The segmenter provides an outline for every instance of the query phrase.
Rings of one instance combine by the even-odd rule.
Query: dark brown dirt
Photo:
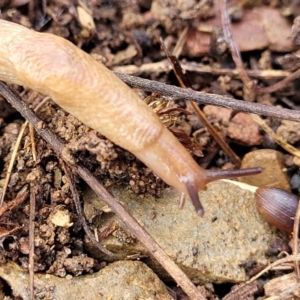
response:
[[[153,63],[152,70],[135,74],[152,79],[178,85],[173,74],[169,71],[163,72],[156,70],[154,63],[165,60],[165,54],[160,48],[159,38],[163,38],[168,49],[172,51],[183,29],[214,16],[213,1],[138,0],[114,1],[86,1],[85,11],[92,16],[96,25],[89,30],[78,14],[78,2],[72,0],[56,1],[46,1],[46,8],[41,5],[42,1],[31,1],[34,5],[25,4],[19,5],[22,1],[0,1],[1,14],[3,18],[43,32],[50,32],[68,39],[104,63],[107,67],[135,65],[140,66]],[[76,276],[90,273],[99,269],[100,262],[89,256],[83,246],[84,234],[77,217],[68,183],[59,159],[41,138],[35,136],[37,160],[33,160],[28,128],[20,145],[5,198],[5,203],[14,199],[20,190],[38,186],[36,217],[35,222],[35,271],[49,273],[64,277],[68,274]],[[158,197],[166,185],[130,153],[120,148],[49,101],[38,113],[44,121],[66,144],[78,161],[82,162],[106,187],[116,184],[121,185],[142,197],[147,194]],[[166,124],[175,134],[186,142],[186,146],[198,162],[206,166],[221,167],[229,161],[216,145],[201,122],[193,115],[189,115],[181,111],[162,115]],[[190,71],[189,75],[194,87],[198,90],[232,96],[236,98],[267,104],[299,109],[299,90],[297,82],[290,83],[285,90],[269,95],[250,97],[239,78],[231,75],[205,75]],[[267,143],[267,137],[245,116],[232,118],[234,113],[228,110],[205,108],[205,112],[218,131],[223,134],[238,155],[242,156],[253,148],[270,147],[280,149],[275,143]],[[5,214],[0,218],[0,229],[5,230],[20,227],[16,233],[0,235],[0,262],[11,260],[18,262],[24,269],[28,268],[29,200]],[[9,106],[5,100],[0,99],[0,188],[2,188],[16,138],[24,121],[17,112]],[[229,69],[234,67],[228,51],[209,52],[196,56],[190,49],[184,48],[182,60],[200,63],[217,68]],[[242,54],[246,68],[271,69],[283,67],[278,63],[285,53],[258,50]],[[299,146],[298,134],[293,131],[294,125],[287,122],[269,119],[268,123],[274,130],[278,128],[295,147]],[[70,221],[76,224],[72,227],[56,227],[51,221],[51,214],[59,204],[69,211]],[[34,107],[44,98],[34,92],[15,87],[26,102]],[[277,10],[294,11],[295,1],[288,5],[285,1],[256,1],[259,8],[262,2]],[[286,166],[291,176],[298,177],[298,167],[293,164],[290,156],[286,155]],[[182,100],[174,99],[172,106],[178,108],[189,109]],[[261,79],[258,84],[268,85],[275,81]],[[298,192],[300,183],[294,180],[293,189]],[[295,16],[290,13],[286,18],[289,22]],[[84,186],[80,181],[77,187],[81,192]],[[143,99],[149,95],[138,90]],[[210,299],[216,299],[212,292],[208,292]],[[250,126],[256,127],[249,132],[244,130]],[[155,94],[154,101],[160,98]],[[160,10],[163,6],[167,13]],[[157,110],[165,109],[164,105]],[[199,159],[203,151],[204,157]],[[240,10],[244,8],[240,3]]]

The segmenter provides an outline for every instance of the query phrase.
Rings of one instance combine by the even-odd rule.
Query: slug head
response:
[[[188,152],[178,140],[165,127],[158,140],[141,151],[134,154],[150,168],[154,171],[153,172],[169,185],[175,187],[180,194],[189,197],[196,211],[197,215],[203,216],[204,210],[199,198],[198,192],[203,189],[207,183],[220,179],[245,176],[261,173],[262,169],[260,168],[252,168],[240,170],[216,170],[212,171],[202,169],[194,160]]]

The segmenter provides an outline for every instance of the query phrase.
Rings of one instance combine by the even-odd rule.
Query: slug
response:
[[[207,183],[218,179],[256,174],[262,172],[260,168],[226,171],[211,171],[202,169],[193,159],[187,151],[171,132],[167,130],[153,111],[125,84],[103,65],[65,39],[48,33],[39,33],[8,21],[0,20],[0,80],[7,82],[24,86],[48,96],[61,107],[87,125],[105,136],[119,146],[131,152],[167,184],[176,188],[178,192],[190,198],[198,215],[202,216],[204,212],[198,196],[198,191],[204,188]]]

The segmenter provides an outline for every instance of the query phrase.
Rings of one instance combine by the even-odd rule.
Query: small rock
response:
[[[292,43],[291,36],[291,26],[288,20],[282,16],[280,10],[265,6],[263,6],[256,10],[258,11],[265,31],[268,37],[269,45],[269,50],[276,52],[287,52],[291,51],[292,52],[295,48]]]
[[[217,181],[208,185],[206,191],[200,192],[200,198],[205,209],[204,218],[199,218],[189,200],[181,211],[178,207],[179,198],[178,193],[172,188],[166,189],[161,198],[157,199],[146,197],[142,200],[117,186],[111,190],[115,197],[123,202],[126,208],[151,235],[166,252],[186,273],[195,283],[212,282],[240,282],[245,280],[247,276],[241,264],[250,258],[260,263],[266,263],[267,259],[264,254],[269,246],[269,241],[273,239],[275,230],[263,220],[256,208],[253,193],[228,182]],[[115,254],[115,260],[123,259],[137,253],[149,256],[148,265],[162,276],[169,277],[157,262],[137,239],[133,240],[130,233],[119,219],[111,214],[103,214],[98,223],[94,222],[101,232],[113,223],[118,225],[115,232],[105,237],[100,243]],[[85,204],[85,210],[94,202],[100,202],[90,190],[84,194]],[[93,257],[103,260],[103,254],[98,251],[90,242],[86,242],[86,247],[92,252]],[[155,211],[155,218],[152,217]]]
[[[263,186],[280,188],[285,190],[290,191],[290,185],[286,173],[283,171],[284,167],[283,163],[284,159],[283,155],[279,152],[275,150],[267,149],[263,149],[250,152],[243,158],[241,168],[262,167],[263,171],[262,173],[254,176],[249,176],[241,178],[240,177],[240,181],[255,186],[261,187]]]
[[[56,207],[51,213],[49,217],[50,221],[56,226],[65,227],[67,228],[73,226],[73,222],[72,224],[71,219],[70,212],[66,209],[64,209],[64,206],[58,205],[60,206],[56,206]]]
[[[250,146],[260,145],[261,143],[261,139],[260,128],[259,126],[248,114],[244,113],[237,113],[231,120],[229,124],[228,131],[228,135],[229,137],[237,142],[241,143],[245,145]]]
[[[216,121],[216,120],[222,123],[223,124],[227,124],[229,123],[232,111],[231,109],[220,107],[215,106],[211,105],[206,105],[203,109],[203,111],[208,118],[212,123]]]
[[[292,190],[296,193],[299,194],[300,190],[300,172],[298,171],[297,173],[293,174],[292,178],[291,176],[291,180],[290,182]]]
[[[144,263],[135,261],[120,261],[111,264],[95,274],[77,277],[59,278],[55,276],[47,274],[39,274],[39,276],[35,276],[34,282],[35,288],[35,299],[70,300],[111,299],[111,300],[132,299],[163,299],[170,300],[173,298],[169,295],[165,286],[160,280]],[[29,274],[14,263],[10,262],[0,265],[0,277],[4,279],[10,286],[14,295],[26,300],[30,299],[28,284],[29,284]]]
[[[115,56],[113,62],[114,65],[119,65],[125,61],[127,61],[131,59],[137,55],[137,51],[134,45],[129,45],[126,49],[118,52]]]
[[[71,258],[66,258],[64,261],[64,266],[68,272],[75,275],[76,276],[80,275],[84,272],[86,272],[87,273],[91,271],[95,264],[94,260],[92,258],[83,256],[74,256]]]
[[[300,123],[298,122],[291,121],[287,120],[282,120],[281,123],[281,125],[277,128],[276,133],[284,140],[288,143],[293,144],[299,142],[300,138]]]

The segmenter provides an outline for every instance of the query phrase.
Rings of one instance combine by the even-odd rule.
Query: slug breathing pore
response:
[[[8,21],[0,20],[0,80],[9,83],[25,86],[50,97],[61,107],[87,125],[105,136],[116,144],[132,153],[149,167],[157,175],[168,184],[176,188],[178,192],[190,197],[198,215],[203,215],[203,208],[199,200],[198,191],[204,188],[206,184],[217,179],[251,175],[261,172],[261,168],[224,171],[211,171],[202,169],[193,159],[187,151],[171,132],[166,129],[157,116],[131,89],[103,65],[65,39],[48,33],[39,33]]]

